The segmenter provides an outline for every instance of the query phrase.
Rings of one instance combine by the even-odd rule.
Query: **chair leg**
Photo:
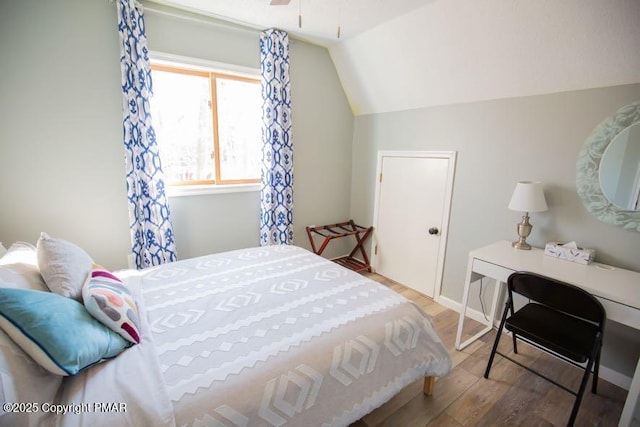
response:
[[[496,338],[494,342],[491,354],[485,371],[484,378],[488,379],[489,374],[497,349],[505,322],[508,311],[509,305],[509,299],[505,305],[504,311],[497,333]]]
[[[588,380],[589,375],[593,367],[594,359],[590,358],[585,368],[585,372],[582,379],[581,384],[574,403],[568,425],[569,427],[573,426],[580,406],[581,402]]]
[[[516,336],[515,332],[512,331],[513,347],[514,354],[517,354],[517,343]]]
[[[596,355],[593,375],[592,382],[592,392],[593,394],[597,394],[597,386],[599,375],[600,356],[601,352],[601,348],[600,346]]]
[[[502,324],[501,326],[498,330],[495,341],[494,342],[491,354],[484,374],[484,378],[488,380],[490,370],[492,366],[496,351],[499,343],[500,337],[502,330]]]

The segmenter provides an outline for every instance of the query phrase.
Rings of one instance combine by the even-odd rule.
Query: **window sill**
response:
[[[196,185],[174,186],[167,186],[167,197],[173,197],[192,196],[216,194],[247,192],[257,192],[261,190],[261,183],[252,183],[248,184],[240,184],[218,185]]]

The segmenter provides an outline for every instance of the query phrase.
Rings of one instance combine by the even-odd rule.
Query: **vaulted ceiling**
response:
[[[640,82],[640,0],[300,0],[292,0],[285,6],[270,6],[270,0],[151,0],[256,28],[278,27],[287,31],[294,37],[327,47],[332,58],[354,113],[358,115],[503,98],[535,95]],[[338,25],[341,30],[340,38],[336,37]],[[299,27],[299,14],[303,23]]]

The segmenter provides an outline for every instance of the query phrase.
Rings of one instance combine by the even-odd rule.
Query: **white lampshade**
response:
[[[542,183],[529,181],[520,181],[517,184],[508,207],[511,210],[522,212],[540,212],[545,211],[548,209],[543,190]]]

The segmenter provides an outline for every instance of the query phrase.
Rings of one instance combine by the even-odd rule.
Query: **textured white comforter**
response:
[[[143,343],[128,350],[116,359],[93,368],[66,384],[63,402],[110,401],[127,403],[127,414],[86,414],[62,417],[63,425],[91,424],[146,425],[277,426],[286,424],[300,426],[347,425],[379,406],[408,384],[425,375],[443,376],[451,369],[451,361],[427,317],[417,306],[387,288],[300,248],[289,246],[275,246],[235,251],[187,260],[144,271],[127,279],[127,284],[133,288],[140,287],[143,316]]]

